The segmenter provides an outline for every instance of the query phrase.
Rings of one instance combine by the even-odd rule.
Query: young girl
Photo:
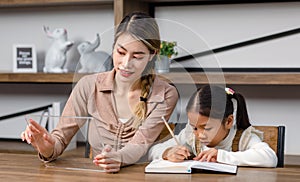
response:
[[[114,68],[112,71],[94,74],[86,76],[77,83],[70,96],[63,111],[62,116],[75,116],[84,117],[89,116],[93,117],[93,125],[89,125],[89,137],[93,139],[92,143],[104,143],[99,153],[95,153],[93,163],[108,172],[117,172],[123,166],[134,163],[139,160],[158,137],[165,126],[160,117],[165,116],[168,120],[178,100],[178,94],[176,88],[172,86],[155,75],[154,68],[154,62],[160,50],[160,38],[158,25],[154,19],[143,13],[136,12],[124,17],[124,18],[116,30],[113,48],[113,58]],[[21,135],[23,141],[25,140],[37,149],[40,159],[44,161],[52,161],[62,154],[68,144],[79,129],[78,123],[71,119],[60,120],[56,128],[50,133],[33,120],[29,120],[29,125]],[[91,145],[95,151],[95,145]]]
[[[185,128],[177,136],[181,145],[179,147],[173,139],[170,139],[166,142],[154,145],[149,152],[149,158],[150,160],[162,158],[169,161],[178,162],[182,161],[193,156],[193,160],[217,162],[242,166],[272,167],[276,167],[277,163],[277,157],[274,151],[270,148],[268,144],[262,141],[263,133],[251,126],[248,116],[245,101],[242,95],[229,88],[226,88],[214,85],[206,85],[196,91],[189,100],[186,110],[189,121]],[[239,151],[235,152],[232,151],[232,143],[238,129],[244,130],[239,142]],[[234,105],[232,99],[236,99],[236,118],[234,118]]]

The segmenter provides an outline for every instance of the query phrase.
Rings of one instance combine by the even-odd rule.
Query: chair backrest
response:
[[[163,130],[161,132],[157,140],[160,142],[170,139],[172,137],[167,127],[165,126]],[[173,123],[169,123],[170,128],[174,131],[176,125]]]
[[[285,130],[285,126],[252,126],[264,133],[264,139],[263,141],[267,143],[275,152],[277,156],[278,160],[277,168],[278,167],[283,167],[284,165],[284,150]],[[243,130],[238,130],[235,137],[233,141],[232,147],[232,151],[238,151],[238,148],[239,140],[242,134]]]
[[[169,119],[172,122],[168,123],[170,127],[173,131],[175,135],[177,134],[175,130],[176,126],[177,125],[180,118],[181,108],[181,100],[179,92],[175,84],[172,83],[171,80],[168,79],[160,75],[160,79],[161,78],[168,82],[168,83],[176,88],[178,95],[178,100],[174,109]],[[159,142],[165,141],[171,138],[172,137],[169,131],[166,126],[165,126],[163,130],[161,132],[157,139]]]

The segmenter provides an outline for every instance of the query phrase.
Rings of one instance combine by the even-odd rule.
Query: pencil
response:
[[[175,136],[172,130],[167,122],[164,117],[165,116],[162,116],[162,120],[163,120],[167,128],[174,139],[178,146],[179,145],[180,145],[179,141],[178,140]]]

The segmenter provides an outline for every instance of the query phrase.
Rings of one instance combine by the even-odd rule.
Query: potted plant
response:
[[[178,53],[176,49],[177,43],[178,42],[172,41],[173,42],[165,41],[161,41],[160,50],[160,57],[159,55],[158,59],[155,64],[156,70],[159,73],[169,72],[170,62],[170,58],[174,55],[175,57]]]
[[[162,41],[160,47],[160,55],[167,56],[169,58],[170,58],[174,55],[176,56],[178,53],[176,49],[177,43],[178,42],[172,41],[174,42]]]

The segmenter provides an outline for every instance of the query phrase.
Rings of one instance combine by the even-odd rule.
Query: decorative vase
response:
[[[159,59],[155,61],[155,69],[157,73],[165,73],[169,72],[170,66],[170,61],[168,57],[166,56],[160,55]]]

